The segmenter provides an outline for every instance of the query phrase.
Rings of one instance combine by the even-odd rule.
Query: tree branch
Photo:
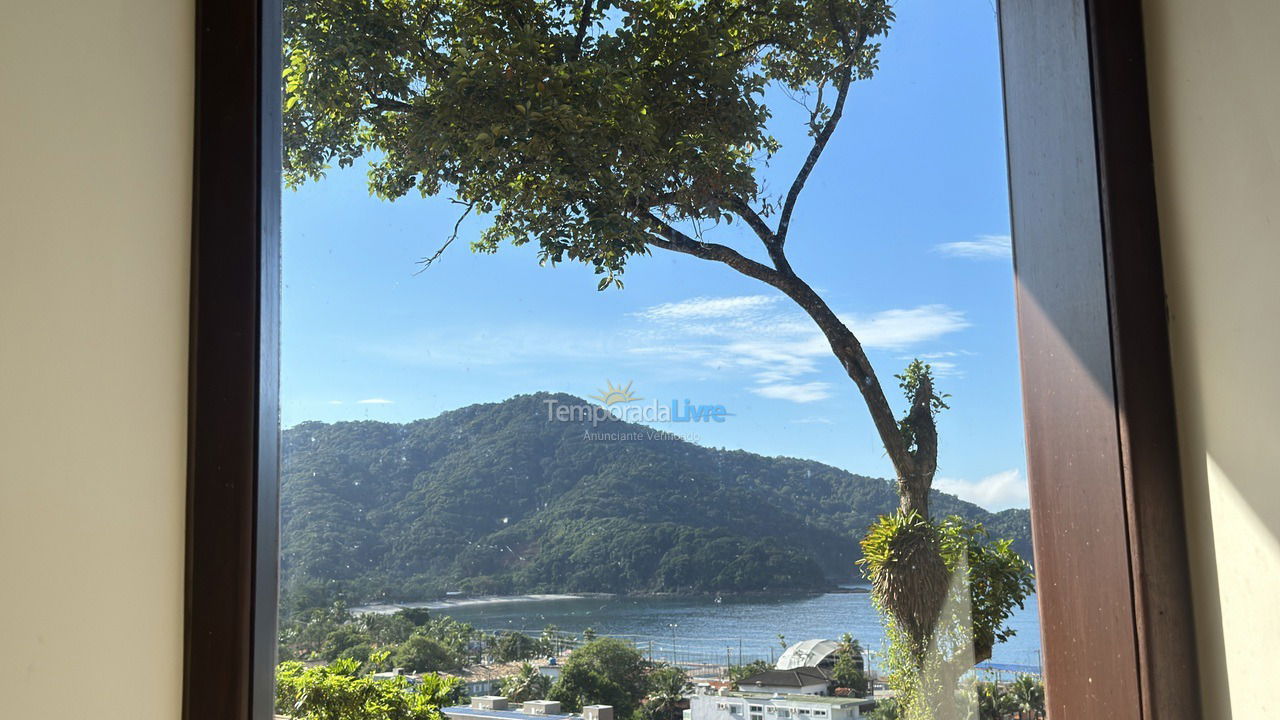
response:
[[[724,245],[697,241],[647,211],[643,218],[653,233],[648,240],[651,246],[722,263],[745,275],[758,279],[778,289],[794,301],[813,319],[828,341],[835,355],[861,393],[901,485],[918,475],[917,464],[906,444],[882,388],[859,340],[810,286],[793,273],[783,259],[785,272],[752,260]],[[776,244],[777,253],[781,255],[782,247]]]
[[[937,461],[938,439],[933,405],[934,395],[931,377],[927,373],[922,375],[910,401],[911,406],[902,424],[914,442],[915,450],[911,452],[914,466],[912,476],[903,479],[900,495],[901,507],[904,512],[914,511],[928,519],[929,492]]]
[[[452,233],[439,249],[433,255],[420,259],[419,264],[423,266],[415,273],[415,275],[422,273],[438,260],[451,244],[458,238],[461,224],[469,214],[475,208],[475,202],[471,203],[465,203],[466,207],[464,211],[455,223]],[[465,204],[455,200],[454,202],[458,204]]]
[[[717,57],[724,58],[735,57],[756,52],[770,46],[773,46],[788,50],[794,51],[794,48],[784,45],[781,37],[767,36],[746,44],[720,53]]]
[[[852,70],[847,62],[841,68],[837,83],[838,93],[832,109],[832,114],[815,138],[814,144],[793,181],[785,199],[780,216],[778,230],[776,234],[779,244],[785,244],[793,212],[799,196],[820,157],[833,134],[842,115],[852,81]]]
[[[775,237],[772,230],[758,213],[745,202],[739,198],[733,198],[729,203],[729,208],[745,222],[755,233],[760,240],[767,245],[774,241]]]
[[[371,100],[373,110],[381,112],[387,111],[408,112],[415,110],[415,105],[391,98],[372,97]]]
[[[780,274],[791,277],[795,276],[783,249],[783,244],[777,234],[772,231],[762,217],[744,201],[738,198],[733,198],[729,203],[732,210],[750,226],[764,245],[775,268]]]
[[[579,13],[575,35],[573,51],[570,59],[575,61],[580,59],[582,49],[595,7],[595,0],[583,0]]]
[[[875,372],[860,342],[855,335],[810,286],[794,274],[786,275],[778,287],[813,319],[826,338],[833,352],[861,393],[886,451],[898,477],[900,488],[918,474],[917,464],[904,439]]]
[[[745,275],[755,278],[781,289],[782,276],[776,270],[742,255],[732,248],[724,245],[695,240],[649,212],[645,212],[643,218],[655,236],[651,234],[647,241],[652,246],[722,263]]]
[[[776,234],[779,245],[785,244],[793,211],[801,191],[834,132],[842,116],[853,78],[853,66],[858,52],[867,41],[867,31],[860,26],[852,39],[850,33],[841,21],[837,11],[829,0],[827,7],[829,18],[838,35],[847,57],[838,67],[837,94],[830,117],[817,134],[813,146],[791,186],[783,205]],[[819,109],[815,106],[815,115]]]

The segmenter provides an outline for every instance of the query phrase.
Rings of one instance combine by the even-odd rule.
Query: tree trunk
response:
[[[648,241],[652,246],[722,263],[744,275],[771,285],[785,294],[810,316],[828,341],[832,351],[860,392],[895,472],[904,511],[913,512],[928,520],[928,494],[936,467],[937,440],[931,404],[933,399],[931,384],[926,377],[915,390],[908,415],[899,425],[873,368],[856,336],[811,287],[795,274],[783,251],[785,232],[774,233],[748,208],[737,207],[739,214],[745,217],[767,248],[773,267],[757,262],[724,245],[694,240],[646,209],[638,218],[653,234]],[[726,210],[736,210],[732,203]]]
[[[904,498],[908,495],[905,488],[924,486],[925,504],[909,506],[927,518],[927,491],[932,481],[933,469],[936,465],[936,457],[926,458],[923,464],[928,469],[927,473],[919,473],[917,454],[908,445],[884,393],[881,385],[858,339],[814,290],[792,273],[786,273],[775,285],[800,306],[815,322],[826,338],[834,354],[862,395],[887,454],[894,467],[900,493]],[[936,456],[936,432],[934,440],[926,450],[928,454]],[[932,415],[927,413],[928,425],[932,428]],[[915,415],[914,410],[908,417],[909,423]]]
[[[935,398],[928,374],[920,374],[911,388],[910,409],[901,422],[897,420],[862,346],[855,335],[812,288],[795,274],[783,252],[785,230],[773,234],[750,208],[738,209],[762,240],[774,265],[770,267],[742,255],[728,246],[692,239],[648,211],[641,218],[656,235],[649,242],[653,246],[723,263],[743,274],[766,283],[780,290],[801,307],[817,325],[830,345],[832,351],[860,392],[895,472],[902,511],[929,521],[929,495],[937,464],[937,434],[934,420]],[[915,596],[915,605],[941,607],[947,588],[947,582],[936,582],[926,568],[943,566],[941,554],[934,550],[934,557],[920,559],[920,571],[893,581],[897,588],[889,594]],[[925,628],[907,618],[896,618],[917,648],[929,648],[935,630],[932,619]],[[923,671],[924,663],[920,657],[916,670]],[[841,88],[842,99],[848,84]]]
[[[909,513],[914,512],[925,518],[929,518],[929,497],[932,477],[925,477],[918,474],[898,479],[900,500],[900,508],[903,513]]]

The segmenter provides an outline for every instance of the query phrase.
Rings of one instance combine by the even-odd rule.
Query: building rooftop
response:
[[[769,670],[751,675],[739,681],[739,687],[746,688],[752,685],[760,685],[799,688],[829,682],[829,675],[818,667],[797,667],[792,669],[778,670]]]
[[[515,661],[506,663],[490,665],[477,664],[466,667],[457,673],[439,673],[444,676],[459,678],[466,682],[489,681],[503,679],[519,673],[523,664],[537,665],[528,661]]]
[[[469,718],[494,718],[502,720],[529,720],[534,717],[543,720],[565,720],[576,716],[565,714],[557,714],[535,715],[522,712],[518,710],[490,710],[474,708],[467,706],[452,706],[440,709],[443,713],[450,717]]]
[[[783,700],[794,703],[805,703],[838,706],[866,703],[872,701],[867,698],[820,696],[803,694],[789,694],[775,695],[774,693],[762,692],[739,691],[727,694],[722,697],[736,697],[751,700]]]

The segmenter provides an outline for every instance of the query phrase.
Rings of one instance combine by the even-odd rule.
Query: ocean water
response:
[[[479,604],[435,610],[485,630],[513,629],[537,636],[549,624],[566,634],[579,635],[589,627],[602,636],[622,637],[633,641],[641,650],[659,660],[716,665],[776,657],[785,645],[811,638],[839,639],[846,631],[861,642],[876,667],[886,644],[879,616],[866,593],[831,593],[827,594],[766,597],[724,597],[719,603],[708,597],[601,597]],[[1022,610],[1016,610],[1009,624],[1018,634],[994,649],[992,662],[1039,666],[1040,637],[1036,597],[1031,596]]]

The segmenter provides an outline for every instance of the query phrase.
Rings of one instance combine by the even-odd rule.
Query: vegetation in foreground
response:
[[[360,675],[400,668],[412,673],[455,672],[466,666],[482,662],[507,663],[557,655],[566,649],[565,640],[554,626],[549,626],[539,638],[515,631],[485,632],[444,615],[437,616],[424,609],[406,609],[393,614],[350,614],[341,602],[328,608],[308,611],[283,622],[279,630],[278,656],[281,660],[332,663],[339,661],[353,661]]]
[[[963,717],[979,720],[1042,720],[1046,714],[1044,685],[1038,677],[1023,674],[1018,676],[1012,683],[1001,683],[986,681],[975,681],[957,693],[953,703]],[[868,720],[903,720],[905,716],[901,703],[894,699],[887,699],[879,702],[874,710],[867,715]]]
[[[359,674],[360,663],[350,659],[340,659],[326,665],[308,667],[297,661],[288,661],[278,666],[276,678],[276,711],[299,720],[446,720],[440,708],[449,705],[457,696],[458,684],[456,680],[433,675],[423,676],[420,682],[411,683],[404,677],[384,679]]]
[[[439,708],[466,701],[458,679],[442,676],[443,667],[411,681],[406,675],[377,679],[371,674],[405,656],[382,646],[363,659],[340,650],[327,664],[308,664],[296,659],[280,663],[277,674],[277,712],[302,720],[443,720]],[[553,682],[526,662],[502,682],[499,692],[513,702],[537,699],[559,700],[565,712],[579,712],[585,704],[613,705],[618,720],[679,720],[692,685],[686,672],[678,667],[646,659],[631,642],[606,637],[588,640],[572,651],[561,667],[559,678]],[[372,625],[352,620],[330,629],[325,638],[347,638],[352,634],[361,636],[360,648],[386,637],[388,629],[413,621],[401,615],[382,617]],[[847,634],[843,640],[846,654],[836,668],[833,681],[862,695],[866,688],[860,645]],[[419,617],[412,635],[400,645],[401,650],[418,638],[434,642],[456,636],[457,629]],[[555,652],[562,649],[545,640],[526,637],[512,644]],[[767,665],[755,663],[730,670],[739,678],[766,669]],[[340,642],[325,642],[326,653],[332,655]],[[547,635],[556,638],[553,628]]]
[[[344,656],[325,664],[309,666],[295,659],[281,663],[277,673],[277,711],[301,720],[441,720],[440,707],[465,701],[458,680],[429,672],[411,681],[405,676],[374,678],[370,672],[392,661],[393,653],[380,649],[363,662]],[[598,638],[578,647],[563,665],[559,679],[552,682],[527,663],[502,683],[502,693],[514,702],[532,699],[551,699],[559,701],[566,712],[577,712],[587,704],[611,704],[619,720],[679,720],[683,698],[690,688],[689,678],[681,668],[649,661],[631,644],[614,638]]]

